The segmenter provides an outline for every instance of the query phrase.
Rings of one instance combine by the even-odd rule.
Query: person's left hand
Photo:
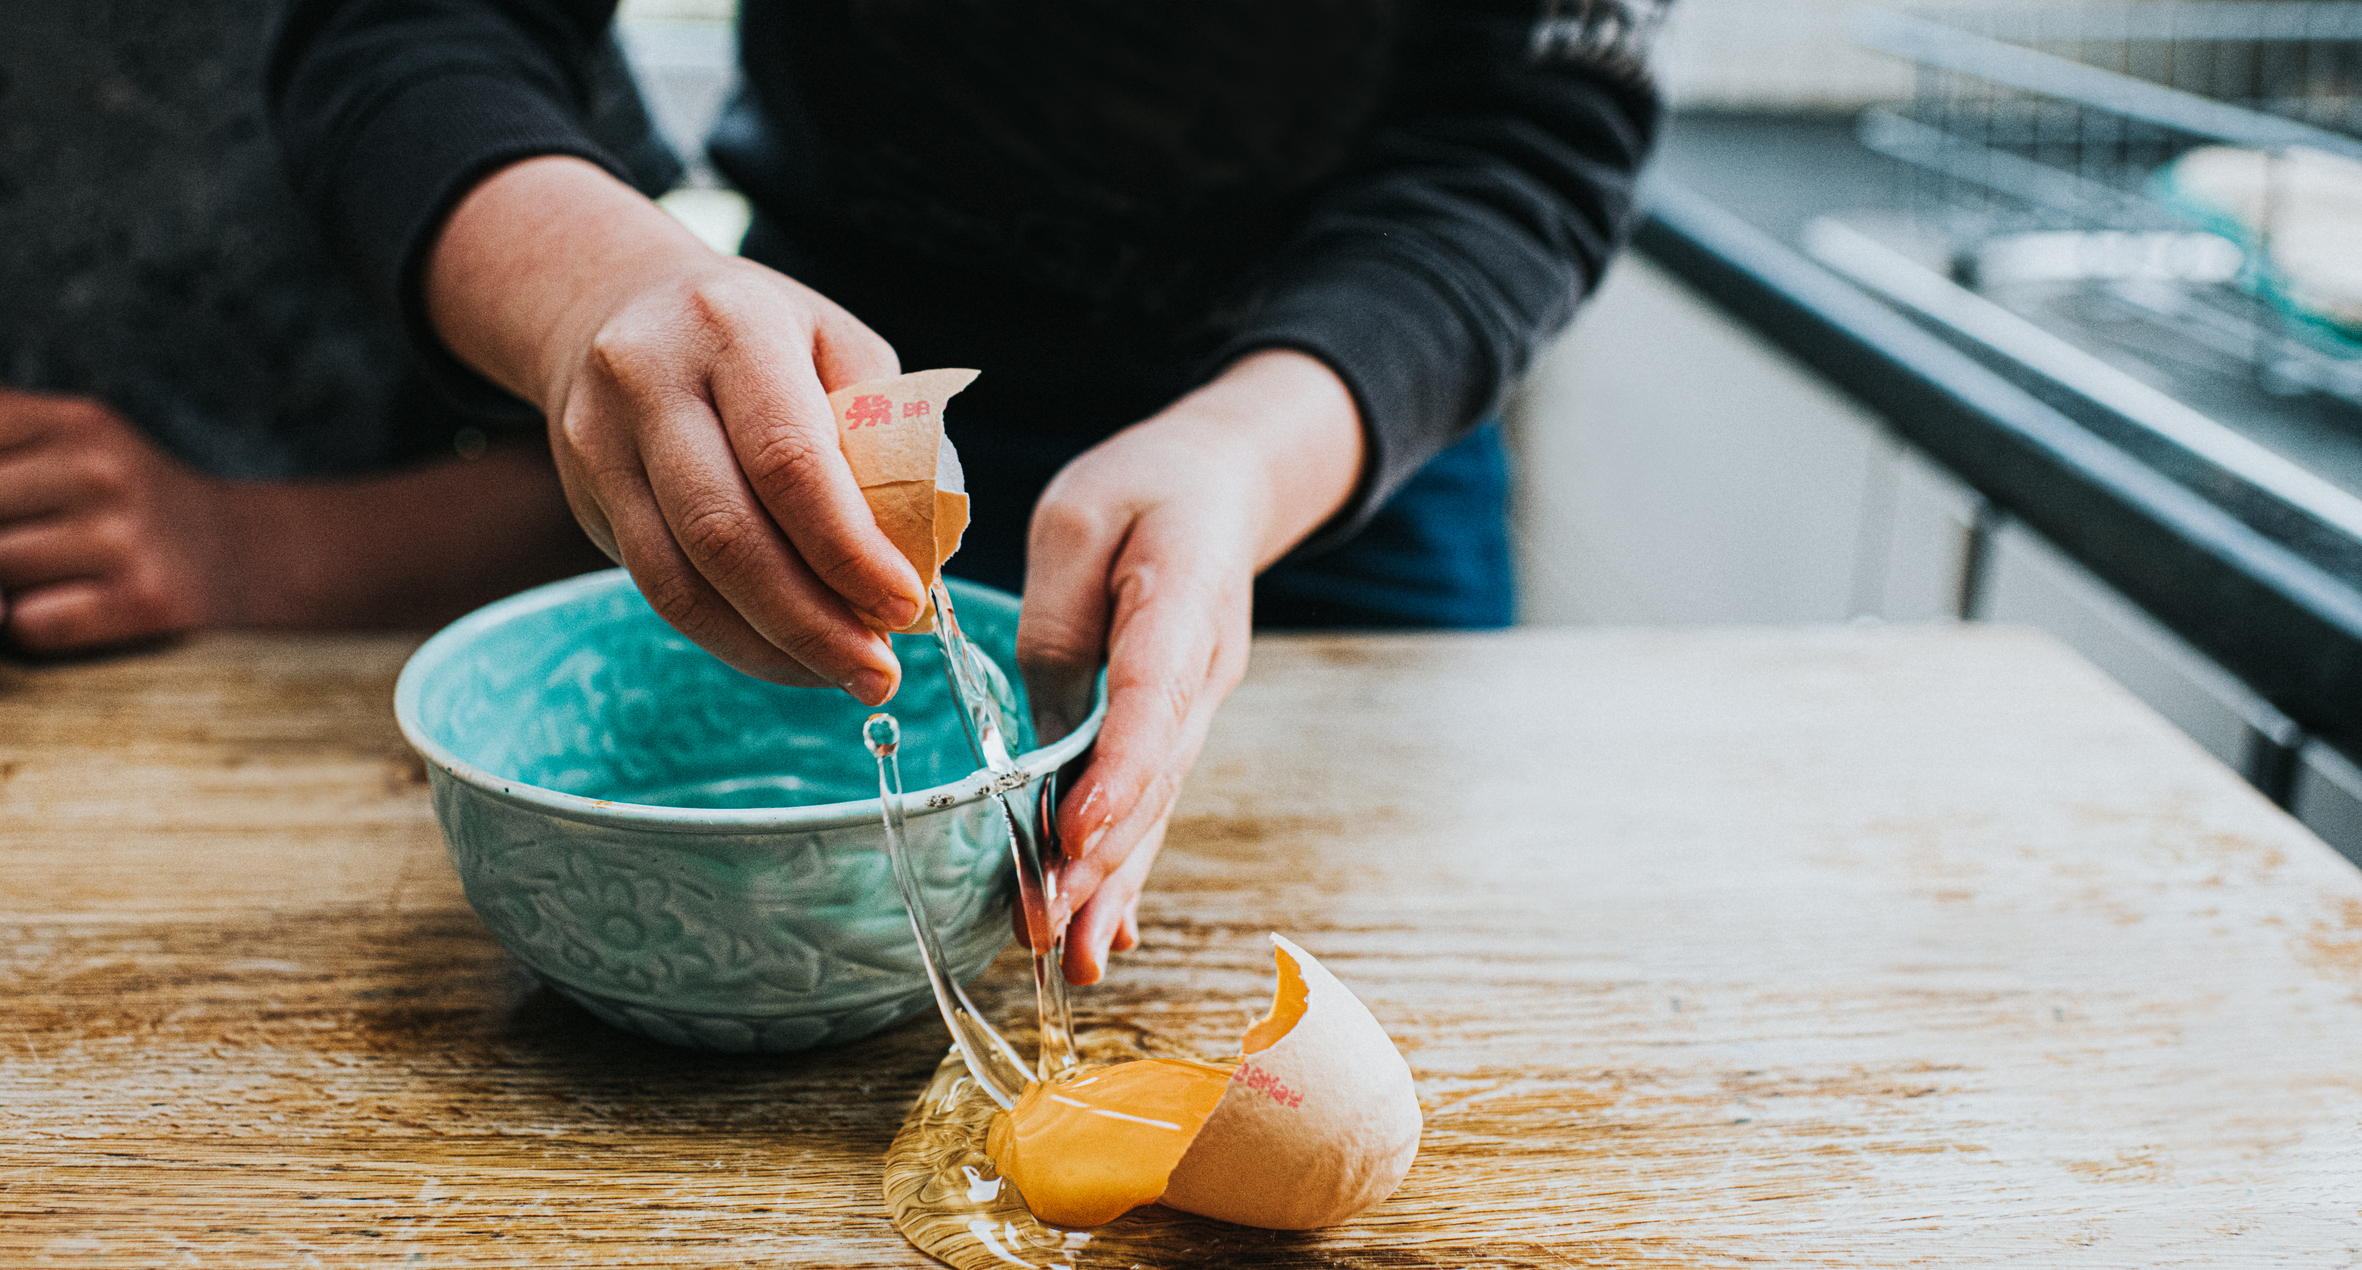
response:
[[[1185,775],[1204,743],[1215,709],[1242,677],[1248,659],[1253,578],[1342,509],[1359,479],[1365,446],[1357,410],[1344,384],[1324,363],[1296,351],[1268,350],[1243,357],[1210,383],[1079,456],[1053,479],[1033,513],[1017,650],[1044,741],[1066,733],[1084,716],[1098,666],[1107,665],[1109,706],[1091,764],[1063,799],[1057,823],[1067,852],[1058,924],[1070,913],[1064,969],[1070,983],[1089,984],[1101,977],[1109,950],[1137,944],[1137,903]]]
[[[172,634],[219,620],[224,537],[212,482],[169,458],[116,412],[95,398],[23,391],[0,386],[0,637],[25,651],[49,653],[128,643]]]

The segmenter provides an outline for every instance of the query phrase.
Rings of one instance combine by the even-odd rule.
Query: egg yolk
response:
[[[986,1148],[1002,1176],[1013,1183],[1034,1215],[1047,1222],[1070,1227],[1097,1226],[1161,1197],[1172,1172],[1225,1091],[1233,1072],[1226,1067],[1174,1059],[1146,1059],[1114,1065],[1077,1080],[1030,1084],[1014,1109],[994,1117]]]

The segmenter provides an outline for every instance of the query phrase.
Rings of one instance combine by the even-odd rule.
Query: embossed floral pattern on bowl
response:
[[[437,818],[471,904],[507,949],[553,987],[613,1024],[668,1042],[727,1051],[791,1051],[857,1038],[930,1008],[930,994],[884,851],[873,765],[858,736],[868,710],[836,690],[780,688],[737,673],[686,641],[651,611],[621,569],[540,587],[476,612],[429,639],[402,671],[396,710],[405,735],[427,761]],[[890,707],[903,722],[904,807],[930,913],[961,976],[977,974],[1008,941],[1011,877],[1005,824],[969,754],[931,637],[895,637],[905,683]],[[964,629],[1015,681],[1016,599],[992,588],[953,583]],[[1019,759],[1034,783],[1079,757],[1097,733],[1100,711],[1072,734]]]

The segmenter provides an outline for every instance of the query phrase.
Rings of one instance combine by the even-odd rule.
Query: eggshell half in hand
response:
[[[969,503],[956,453],[941,426],[945,403],[979,374],[971,369],[936,369],[852,385],[828,394],[843,453],[879,527],[929,587],[939,579],[944,562],[958,549],[968,518]],[[933,630],[933,602],[926,598],[919,616],[905,631],[926,632]]]
[[[1169,1178],[1161,1202],[1169,1207],[1230,1222],[1269,1229],[1313,1229],[1347,1220],[1391,1195],[1415,1159],[1423,1123],[1409,1067],[1381,1026],[1353,993],[1296,944],[1274,933],[1280,984],[1270,1015],[1247,1032],[1244,1061]]]

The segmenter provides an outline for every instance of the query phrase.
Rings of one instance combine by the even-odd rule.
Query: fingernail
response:
[[[1111,929],[1103,934],[1095,941],[1094,967],[1103,973],[1109,958],[1111,946],[1115,932]]]
[[[887,597],[882,606],[871,615],[890,629],[901,630],[917,621],[924,607],[924,601],[904,596],[896,595]]]
[[[845,690],[865,704],[873,707],[884,704],[892,694],[893,684],[892,677],[882,671],[871,669],[857,672],[845,685]]]
[[[1104,801],[1102,788],[1094,785],[1085,795],[1072,814],[1072,821],[1094,825],[1086,833],[1079,846],[1067,852],[1069,860],[1078,860],[1088,855],[1104,837],[1112,822],[1112,817],[1101,808]]]
[[[1069,983],[1076,986],[1088,986],[1095,983],[1102,977],[1105,960],[1105,948],[1099,947],[1095,958],[1087,956],[1080,958],[1070,956],[1069,961],[1080,960],[1084,963],[1078,967],[1073,966],[1067,967],[1066,977]],[[1073,951],[1087,954],[1092,951],[1088,946]]]

